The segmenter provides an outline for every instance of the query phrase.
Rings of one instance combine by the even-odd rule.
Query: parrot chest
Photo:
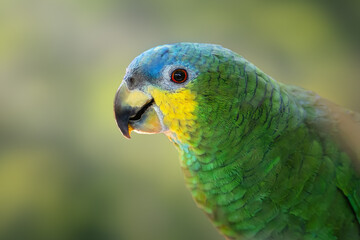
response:
[[[233,237],[238,236],[239,231],[234,228],[236,224],[238,229],[241,228],[245,231],[251,231],[252,225],[247,225],[249,221],[262,207],[261,194],[261,189],[260,185],[251,189],[245,184],[241,184],[244,178],[253,178],[251,171],[247,173],[243,173],[238,161],[228,161],[211,156],[207,156],[203,152],[200,156],[192,152],[187,148],[181,153],[181,163],[186,183],[190,190],[193,197],[197,204],[210,218],[216,227],[224,234],[229,237]]]
[[[180,146],[181,164],[187,185],[191,191],[193,197],[197,204],[210,218],[216,227],[225,235],[232,239],[253,239],[256,234],[256,239],[267,239],[272,234],[279,235],[273,232],[274,224],[281,232],[280,239],[301,239],[308,223],[315,222],[320,226],[324,226],[337,214],[341,215],[337,218],[342,219],[344,210],[351,216],[351,211],[347,209],[334,213],[330,218],[327,212],[331,210],[347,204],[336,188],[333,178],[335,171],[330,160],[330,156],[323,156],[323,151],[328,152],[317,140],[311,140],[310,135],[299,139],[300,133],[304,136],[303,129],[299,129],[294,133],[278,140],[278,145],[273,145],[271,150],[263,151],[251,144],[243,150],[246,154],[239,152],[220,150],[214,152],[197,149],[196,152],[187,146]],[[321,234],[329,239],[333,236],[331,226],[323,229],[316,229],[317,234]],[[287,152],[281,151],[289,140],[297,149]],[[328,149],[334,149],[331,145]],[[326,198],[326,202],[321,200]]]

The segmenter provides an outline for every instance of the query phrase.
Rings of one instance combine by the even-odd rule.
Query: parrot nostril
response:
[[[132,89],[134,87],[135,83],[135,79],[133,77],[129,77],[131,78],[128,78],[127,83],[129,89]]]
[[[132,77],[130,77],[129,80],[128,80],[130,85],[133,85],[134,83],[134,78]]]

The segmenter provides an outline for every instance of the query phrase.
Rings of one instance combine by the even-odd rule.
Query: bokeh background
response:
[[[103,240],[172,239],[196,239],[223,240],[202,212],[197,208],[184,184],[176,150],[164,135],[132,135],[131,141],[123,138],[116,126],[112,111],[113,97],[130,61],[143,51],[156,45],[182,41],[218,43],[239,53],[279,81],[313,90],[340,105],[360,112],[360,1],[346,0],[243,1],[189,0],[177,1],[149,0],[1,0],[0,5],[0,239],[19,240],[95,239]]]

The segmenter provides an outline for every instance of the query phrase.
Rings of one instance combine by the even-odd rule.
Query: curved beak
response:
[[[129,90],[125,82],[123,82],[120,86],[116,93],[114,103],[114,110],[116,122],[122,133],[125,137],[130,138],[130,134],[132,130],[137,130],[137,132],[146,133],[156,133],[161,132],[162,128],[161,121],[159,115],[160,115],[157,107],[155,107],[154,100],[150,95],[148,95],[141,91],[137,90]]]

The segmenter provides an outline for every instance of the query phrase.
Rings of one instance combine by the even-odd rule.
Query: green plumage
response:
[[[189,66],[197,71],[197,76],[183,87],[191,90],[195,95],[196,108],[194,113],[196,117],[194,124],[185,129],[190,135],[190,140],[182,142],[173,135],[172,137],[181,154],[181,162],[186,181],[198,206],[204,210],[219,230],[230,239],[360,239],[360,179],[356,170],[359,159],[359,145],[348,138],[348,134],[359,131],[359,115],[343,110],[321,98],[312,92],[278,83],[242,57],[231,51],[215,45],[182,43],[162,46],[167,49],[166,60],[156,61],[156,66],[165,61],[164,65],[172,63]],[[156,59],[157,53],[149,51],[141,59]],[[142,65],[138,62],[144,73],[152,61],[148,60]]]

